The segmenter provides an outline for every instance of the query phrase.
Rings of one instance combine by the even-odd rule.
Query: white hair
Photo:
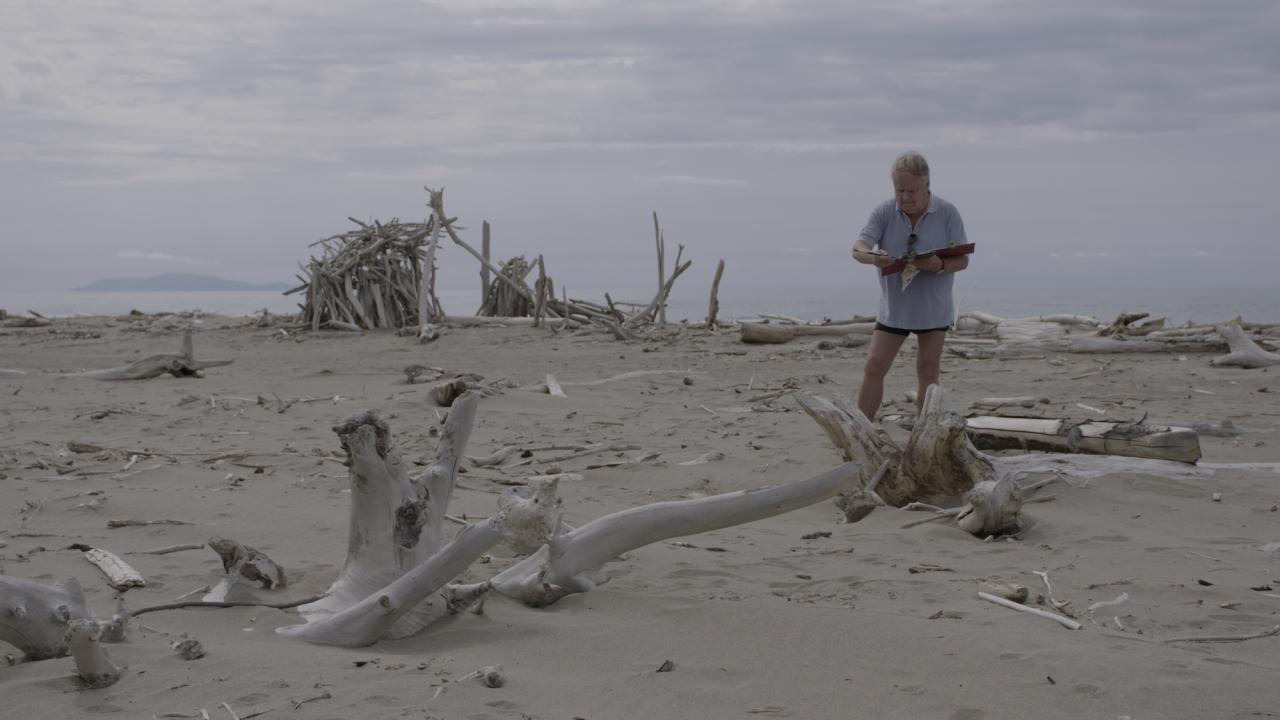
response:
[[[891,174],[895,174],[901,172],[924,178],[929,180],[930,174],[928,163],[922,155],[914,151],[909,151],[897,157],[892,166]]]

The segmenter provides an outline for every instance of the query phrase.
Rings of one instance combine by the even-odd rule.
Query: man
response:
[[[929,251],[967,244],[962,218],[952,204],[931,193],[929,167],[923,155],[909,151],[896,159],[890,171],[895,197],[875,207],[853,247],[853,259],[877,269],[891,265],[911,251],[920,256],[907,261],[918,272],[904,289],[904,272],[880,276],[881,296],[877,319],[858,397],[858,408],[873,422],[883,397],[884,379],[905,339],[914,332],[918,340],[916,371],[918,382],[917,411],[922,407],[927,386],[938,383],[944,340],[954,318],[953,275],[969,266],[968,255],[941,257]]]

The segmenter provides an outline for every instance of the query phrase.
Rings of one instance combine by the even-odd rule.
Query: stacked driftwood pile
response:
[[[459,237],[460,226],[443,211],[443,190],[428,189],[431,214],[425,223],[403,223],[399,221],[365,223],[349,217],[359,228],[318,241],[322,254],[312,258],[298,278],[302,284],[285,294],[306,292],[301,321],[314,331],[324,329],[351,331],[379,328],[416,328],[421,339],[432,339],[438,335],[432,325],[527,322],[554,330],[571,327],[593,326],[622,339],[634,339],[640,327],[665,323],[665,308],[675,280],[691,266],[691,261],[681,262],[683,248],[680,244],[670,276],[665,271],[665,241],[655,212],[654,223],[658,262],[658,291],[650,303],[615,303],[606,292],[603,304],[570,298],[562,284],[559,297],[542,255],[530,262],[521,254],[497,266],[490,259],[488,222],[484,223],[483,253],[478,252]],[[482,303],[475,317],[446,316],[435,294],[436,254],[442,233],[474,257],[481,265]],[[723,268],[723,261],[713,286],[707,326],[715,327],[716,293]],[[536,267],[537,278],[528,282]]]
[[[425,223],[404,223],[395,218],[389,223],[373,222],[367,223],[351,218],[357,229],[320,240],[312,245],[320,247],[320,257],[312,257],[299,278],[303,284],[285,293],[305,292],[306,301],[302,305],[302,321],[315,330],[323,328],[350,330],[415,326],[420,324],[421,300],[424,270],[429,274],[431,260],[428,256],[437,224],[434,215]]]

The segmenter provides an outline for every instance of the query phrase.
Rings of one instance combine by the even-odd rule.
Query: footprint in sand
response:
[[[1095,699],[1100,698],[1105,695],[1105,691],[1099,687],[1091,684],[1078,684],[1073,687],[1073,691]]]

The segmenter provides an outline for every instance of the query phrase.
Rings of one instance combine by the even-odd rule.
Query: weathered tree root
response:
[[[281,632],[313,642],[344,645],[374,642],[365,639],[376,625],[381,637],[404,637],[416,632],[449,613],[447,596],[439,601],[422,601],[434,591],[391,589],[391,585],[413,570],[420,581],[424,563],[435,563],[433,573],[441,572],[440,562],[453,569],[459,555],[470,551],[472,537],[501,539],[499,533],[476,530],[468,535],[468,543],[459,545],[462,535],[446,546],[444,524],[457,469],[471,431],[479,396],[469,391],[456,399],[443,428],[434,461],[422,475],[411,478],[388,426],[373,411],[355,416],[334,428],[348,454],[352,492],[347,560],[324,598],[298,608],[306,623]],[[363,617],[371,611],[369,600],[382,606],[375,617]],[[469,565],[470,560],[458,567],[455,575]],[[440,579],[437,589],[453,577]],[[411,603],[406,598],[416,595],[421,596]],[[381,604],[384,597],[394,608]]]
[[[1228,344],[1231,352],[1227,355],[1214,358],[1210,361],[1213,366],[1233,366],[1247,368],[1259,368],[1280,365],[1280,354],[1267,352],[1251,339],[1235,322],[1217,326],[1215,330]]]
[[[37,660],[66,656],[68,649],[66,634],[71,622],[75,620],[94,620],[93,612],[87,605],[78,580],[72,577],[47,585],[12,576],[0,575],[0,639],[18,648],[28,659]]]
[[[899,460],[879,483],[875,491],[888,504],[900,508],[916,500],[933,505],[963,505],[947,513],[956,516],[961,527],[979,536],[1015,532],[1021,527],[1020,496],[1015,480],[1033,473],[1054,473],[1088,478],[1115,472],[1138,472],[1169,477],[1201,477],[1205,471],[1178,462],[1113,456],[1040,453],[1016,456],[994,456],[979,452],[967,438],[964,420],[949,410],[949,396],[941,386],[929,386],[921,415]],[[881,450],[886,445],[863,415],[845,400],[832,401],[804,393],[797,393],[797,400],[826,431],[843,458],[871,455],[878,458],[891,458]]]

